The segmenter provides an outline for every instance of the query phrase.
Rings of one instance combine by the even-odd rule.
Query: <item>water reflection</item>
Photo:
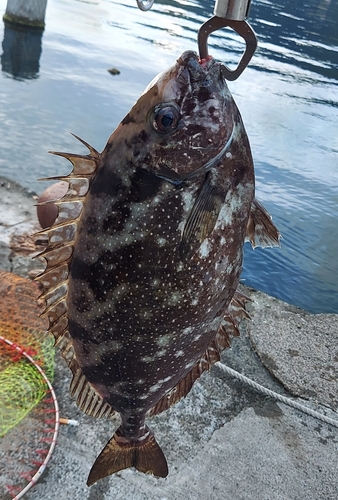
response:
[[[338,31],[337,27],[338,11],[338,2],[332,0],[296,2],[292,0],[275,0],[277,1],[254,2],[251,11],[254,16],[252,24],[260,33],[260,51],[263,58],[292,63],[303,69],[312,71],[328,78],[338,79]]]
[[[11,75],[16,79],[30,79],[37,78],[39,73],[40,58],[42,51],[42,30],[33,29],[15,24],[4,22],[4,36],[2,45],[3,51],[1,58],[1,63],[2,71]]]

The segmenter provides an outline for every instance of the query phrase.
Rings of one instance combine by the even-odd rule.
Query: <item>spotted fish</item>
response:
[[[254,245],[278,246],[279,234],[268,213],[254,198],[254,168],[249,144],[240,114],[225,82],[222,64],[210,57],[202,63],[194,52],[189,51],[182,54],[174,66],[154,79],[111,136],[101,154],[80,139],[90,149],[87,155],[55,153],[70,160],[74,168],[68,176],[55,178],[69,183],[67,194],[57,202],[58,216],[53,225],[45,231],[50,242],[43,255],[47,262],[46,271],[38,278],[43,285],[50,330],[54,335],[73,374],[71,391],[83,411],[95,417],[109,416],[118,411],[122,423],[93,464],[87,485],[129,466],[160,477],[168,476],[168,468],[165,456],[145,422],[146,417],[162,412],[187,394],[198,377],[220,358],[221,351],[230,346],[230,337],[238,334],[237,321],[246,314],[244,308],[245,298],[236,291],[242,268],[242,249],[246,238]]]

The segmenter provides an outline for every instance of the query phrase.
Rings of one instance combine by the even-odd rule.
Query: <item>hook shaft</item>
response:
[[[214,16],[202,25],[198,32],[198,44],[200,59],[204,59],[208,58],[208,46],[207,44],[208,38],[211,33],[224,27],[230,27],[244,39],[246,44],[246,48],[236,69],[231,70],[224,64],[223,73],[225,78],[231,81],[237,79],[247,66],[249,63],[257,47],[257,39],[255,34],[250,25],[245,20],[237,21],[222,18]]]

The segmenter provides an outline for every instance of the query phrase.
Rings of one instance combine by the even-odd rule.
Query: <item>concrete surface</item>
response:
[[[40,229],[37,220],[35,204],[37,200],[36,194],[25,189],[15,182],[0,176],[0,268],[6,271],[10,271],[24,277],[32,270],[37,267],[41,267],[38,261],[32,260],[31,256],[39,250],[39,246],[36,246],[34,241],[31,235]]]
[[[255,297],[256,303],[252,305],[254,311],[250,334],[254,349],[257,351],[264,365],[291,393],[303,397],[308,397],[332,408],[338,408],[338,325],[337,314],[320,314],[314,315],[288,305],[269,300],[267,305],[264,294],[256,293]],[[275,313],[271,322],[271,311]]]
[[[102,480],[90,488],[86,486],[87,475],[95,459],[118,425],[118,418],[97,421],[81,413],[68,394],[70,373],[58,355],[54,385],[63,417],[78,419],[79,427],[62,426],[55,451],[45,473],[37,485],[24,497],[30,500],[156,500],[204,499],[248,500],[338,500],[338,429],[288,407],[254,391],[215,367],[197,382],[188,397],[166,412],[148,421],[167,458],[170,472],[166,479],[157,479],[129,469]],[[337,315],[312,315],[254,290],[244,289],[254,301],[249,305],[252,322],[242,323],[241,337],[233,340],[232,348],[223,353],[222,362],[271,389],[286,395],[290,392],[308,399],[303,402],[336,419],[338,362],[337,349]],[[28,254],[17,259],[16,249],[5,251],[11,239],[7,216],[0,219],[0,246],[3,250],[0,262],[0,268],[8,265],[11,270],[23,275],[32,269]],[[32,193],[23,193],[18,186],[9,194],[8,189],[0,184],[0,215],[5,194],[8,212],[12,203],[13,213],[22,208],[27,219],[34,216]],[[23,221],[17,228],[16,237],[27,229]]]

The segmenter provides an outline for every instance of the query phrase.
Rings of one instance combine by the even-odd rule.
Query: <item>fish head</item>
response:
[[[174,66],[158,75],[149,85],[110,139],[116,141],[120,135],[125,148],[123,152],[129,163],[150,170],[157,175],[175,183],[208,170],[223,156],[230,152],[237,135],[241,133],[243,128],[238,126],[241,119],[235,103],[227,86],[223,73],[224,66],[211,57],[201,62],[195,52],[189,51],[183,53]]]

